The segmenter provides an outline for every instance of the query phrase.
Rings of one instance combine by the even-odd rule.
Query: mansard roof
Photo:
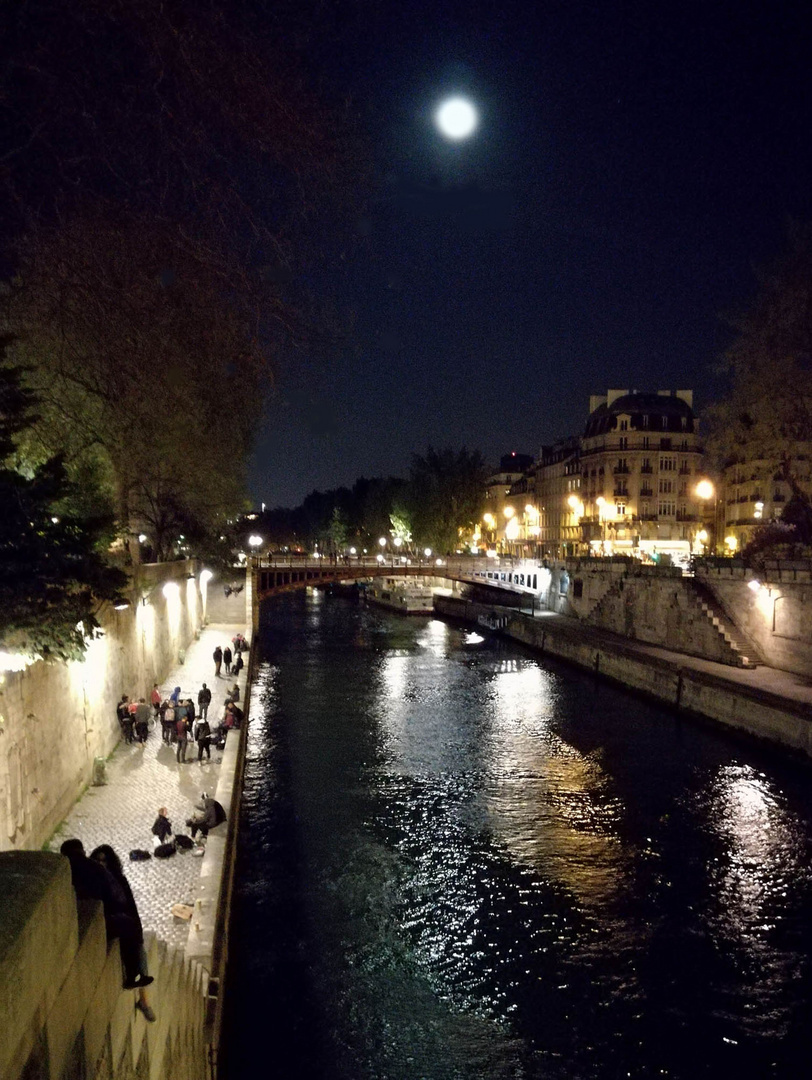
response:
[[[616,398],[611,405],[602,404],[589,415],[584,433],[584,438],[594,437],[616,429],[619,414],[629,416],[629,430],[646,430],[654,432],[694,432],[694,415],[690,406],[682,398],[654,393],[629,393]]]

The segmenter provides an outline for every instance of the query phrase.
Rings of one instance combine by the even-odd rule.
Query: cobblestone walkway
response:
[[[129,862],[129,852],[134,849],[153,850],[151,828],[159,807],[166,806],[175,832],[188,832],[185,823],[202,791],[215,792],[219,772],[220,752],[212,750],[211,763],[197,761],[197,745],[189,741],[186,763],[176,763],[175,747],[163,744],[159,723],[150,732],[145,748],[120,742],[107,765],[107,786],[88,788],[51,842],[51,849],[58,852],[61,842],[70,837],[80,837],[88,854],[101,843],[110,844],[119,855],[132,888],[145,931],[153,931],[173,946],[185,947],[189,923],[172,917],[171,908],[174,903],[193,903],[202,860],[185,851],[167,859]],[[197,706],[197,694],[204,680],[212,691],[209,720],[217,722],[223,713],[225,694],[237,681],[241,687],[240,704],[245,700],[245,669],[238,678],[224,675],[215,679],[212,655],[217,644],[224,648],[238,632],[246,633],[245,625],[209,624],[187,648],[184,664],[173,670],[160,687],[164,698],[179,684],[182,698],[191,698]],[[149,699],[151,687],[122,687],[120,692]]]

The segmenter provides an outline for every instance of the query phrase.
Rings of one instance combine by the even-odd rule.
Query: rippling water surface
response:
[[[474,1080],[645,1077],[802,1077],[812,1068],[812,873],[812,776],[810,772],[668,713],[581,673],[436,620],[413,620],[318,594],[297,595],[267,604],[261,634],[264,663],[254,692],[228,999],[229,1080],[254,1077],[263,1058],[269,1075],[336,1080]]]

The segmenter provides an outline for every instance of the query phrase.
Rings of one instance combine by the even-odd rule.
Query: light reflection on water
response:
[[[510,647],[477,640],[437,620],[413,622],[336,602],[317,605],[289,599],[272,613],[265,646],[276,666],[266,669],[253,714],[237,911],[247,948],[234,960],[243,992],[234,996],[239,1045],[250,1057],[254,1026],[298,1054],[297,1075],[340,1079],[669,1076],[795,1077],[809,1054],[812,805],[806,772],[780,764],[571,670],[546,666]]]

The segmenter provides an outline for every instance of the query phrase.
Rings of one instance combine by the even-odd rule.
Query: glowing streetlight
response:
[[[515,514],[515,508],[510,505],[506,505],[503,510],[503,513],[506,519],[511,519]]]
[[[606,501],[603,496],[598,496],[595,501],[598,511],[599,520],[601,527],[601,554],[605,556],[606,552],[606,524],[605,515]]]
[[[249,546],[255,549],[261,546],[264,541],[262,537],[256,534],[253,534],[248,537],[248,542]]]
[[[402,538],[398,536],[393,539],[393,543],[396,548],[400,548],[401,547],[403,542]]]
[[[386,537],[380,537],[378,541],[379,546],[383,549],[384,548],[385,548],[387,542]]]
[[[426,547],[424,550],[424,554],[426,558],[430,558],[432,553],[432,549],[430,547]]]
[[[703,500],[708,500],[714,497],[715,491],[713,483],[707,479],[703,479],[696,484],[695,491],[696,496]]]

